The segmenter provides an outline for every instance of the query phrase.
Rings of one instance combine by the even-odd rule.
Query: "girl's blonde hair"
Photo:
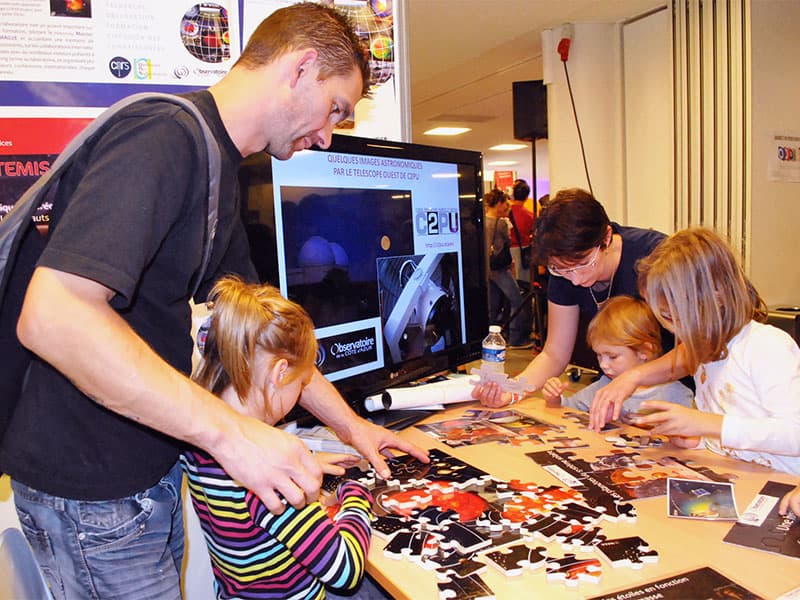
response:
[[[231,385],[240,398],[246,398],[251,384],[257,348],[288,361],[289,367],[284,382],[289,382],[315,363],[317,347],[312,321],[304,309],[295,303],[282,297],[277,289],[269,285],[249,284],[234,276],[226,276],[216,283],[208,298],[214,305],[201,362],[193,378],[203,387],[218,395]]]
[[[591,321],[587,330],[587,342],[591,348],[600,343],[626,347],[646,355],[648,360],[652,360],[660,355],[662,351],[660,326],[652,312],[645,302],[629,296],[621,295],[610,298],[603,307]]]
[[[642,259],[637,266],[639,273],[638,283],[640,292],[654,310],[659,321],[671,320],[677,340],[683,345],[688,372],[695,372],[701,363],[719,360],[727,357],[727,343],[751,320],[766,321],[767,310],[764,302],[746,276],[729,244],[710,228],[691,228],[674,233],[659,244],[649,256]],[[666,320],[664,312],[669,312]]]

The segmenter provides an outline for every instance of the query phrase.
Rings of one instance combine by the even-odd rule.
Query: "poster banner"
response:
[[[266,16],[295,0],[217,0],[209,2],[150,2],[146,0],[18,0],[0,3],[0,99],[0,155],[5,155],[0,174],[0,208],[5,214],[24,190],[45,170],[73,135],[104,108],[129,95],[145,91],[180,93],[209,87],[225,75],[240,55],[248,36]],[[380,139],[401,139],[401,107],[395,77],[394,1],[390,0],[324,0],[350,16],[361,39],[369,47],[373,78],[370,97],[359,102],[354,117],[341,124],[336,132]]]
[[[238,3],[223,1],[198,3],[150,2],[143,0],[29,0],[25,2],[0,2],[0,22],[4,23],[0,41],[0,79],[5,81],[100,84],[176,85],[208,86],[224,75],[239,54]],[[9,104],[11,99],[6,96],[3,104]]]

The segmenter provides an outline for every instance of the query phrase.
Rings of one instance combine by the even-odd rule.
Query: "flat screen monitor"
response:
[[[282,162],[262,153],[248,158],[241,167],[242,209],[254,264],[262,281],[278,286],[284,296],[301,304],[312,318],[319,345],[317,366],[352,406],[361,413],[365,396],[444,370],[453,369],[480,356],[481,341],[487,330],[487,294],[481,194],[482,184],[482,156],[476,152],[334,135],[330,148],[305,150]]]

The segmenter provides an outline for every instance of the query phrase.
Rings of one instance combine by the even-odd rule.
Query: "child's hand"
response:
[[[653,433],[671,436],[691,437],[704,436],[719,438],[721,436],[723,416],[716,414],[704,412],[678,404],[657,400],[643,401],[639,408],[646,410],[655,410],[656,412],[636,418],[633,422],[634,425],[653,425]]]
[[[347,468],[354,466],[363,460],[362,457],[351,454],[341,453],[315,452],[314,456],[321,468],[324,474],[337,475],[343,475]]]
[[[547,407],[561,407],[561,395],[569,388],[569,383],[561,381],[558,377],[550,377],[545,383],[542,389],[542,393]]]
[[[790,511],[800,518],[800,484],[795,489],[787,493],[782,499],[779,505],[779,514],[786,515]]]
[[[699,436],[670,436],[669,441],[675,446],[680,448],[689,449],[696,449],[700,444],[702,438]]]

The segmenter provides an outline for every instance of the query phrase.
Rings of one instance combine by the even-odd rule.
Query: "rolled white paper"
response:
[[[422,385],[388,389],[380,394],[370,396],[365,399],[365,410],[372,412],[384,409],[401,409],[420,408],[438,404],[442,405],[451,403],[472,401],[471,393],[474,386],[466,376]]]

